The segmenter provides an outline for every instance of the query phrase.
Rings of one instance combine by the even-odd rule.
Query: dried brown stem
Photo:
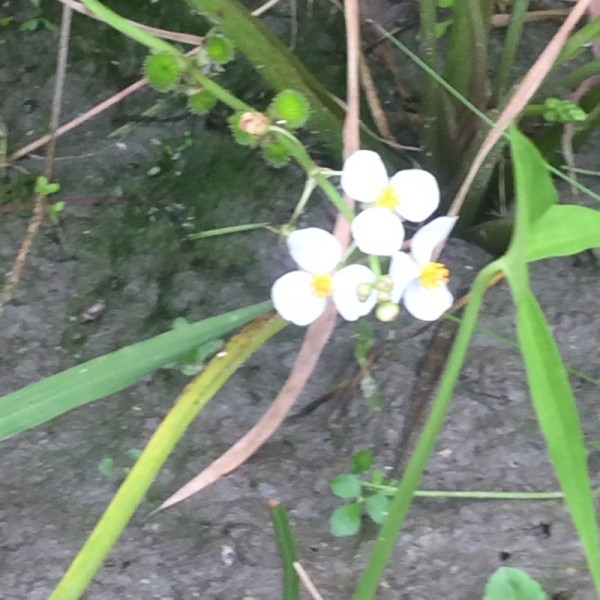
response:
[[[49,127],[49,142],[45,159],[44,170],[44,175],[49,182],[52,177],[53,165],[55,153],[56,135],[60,114],[68,56],[68,48],[70,35],[72,11],[70,7],[63,5],[55,83]],[[16,257],[10,274],[3,288],[0,298],[0,309],[12,299],[16,287],[21,277],[27,258],[40,227],[46,210],[46,196],[42,193],[36,193],[34,201],[34,210],[28,224],[27,230]]]

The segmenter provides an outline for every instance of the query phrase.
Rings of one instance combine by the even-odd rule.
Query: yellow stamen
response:
[[[436,262],[431,262],[421,268],[420,275],[419,277],[421,285],[427,288],[434,288],[439,287],[449,281],[449,270],[444,264]]]
[[[390,185],[383,188],[383,189],[377,197],[375,201],[375,205],[379,207],[385,208],[389,210],[393,210],[400,204],[400,200],[396,192]]]
[[[324,298],[332,295],[333,292],[332,277],[330,274],[312,274],[312,285],[315,295],[319,298]]]

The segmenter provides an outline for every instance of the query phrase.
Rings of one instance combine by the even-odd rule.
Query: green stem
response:
[[[101,20],[116,30],[153,50],[160,52],[164,52],[178,56],[184,56],[176,47],[161,39],[147,32],[140,29],[134,24],[122,17],[105,6],[97,0],[82,0],[83,4],[88,8]]]
[[[380,262],[378,257],[377,256],[369,255],[369,264],[371,269],[375,275],[378,280],[382,275],[381,263]]]
[[[320,169],[314,162],[300,141],[292,134],[286,130],[276,126],[271,126],[269,130],[278,134],[278,140],[284,145],[291,155],[305,170],[314,180],[324,192],[332,203],[343,216],[350,222],[354,219],[354,214],[334,185],[324,176],[320,173]]]
[[[396,493],[391,501],[386,519],[382,526],[367,565],[353,596],[353,600],[371,600],[376,591],[386,565],[394,549],[397,538],[427,463],[435,448],[436,442],[450,406],[453,392],[464,361],[471,337],[475,330],[479,310],[489,281],[498,270],[498,265],[496,261],[483,269],[475,279],[471,292],[471,299],[468,305],[439,385],[438,391],[429,415]]]
[[[294,535],[284,506],[278,501],[273,501],[269,504],[272,522],[276,535],[276,541],[282,563],[283,577],[283,600],[300,600],[300,580],[294,568],[294,562],[298,560],[297,550]]]
[[[460,491],[438,490],[416,490],[413,497],[438,498],[463,499],[516,500],[548,500],[561,499],[565,496],[560,491],[546,492],[514,492],[492,491],[468,490]],[[381,485],[363,482],[363,487],[370,490],[382,493],[388,496],[394,496],[398,491],[398,487],[390,485]]]
[[[501,54],[493,96],[494,104],[498,105],[509,86],[511,69],[514,63],[521,37],[526,17],[529,0],[514,0],[511,12],[511,17],[504,41]]]

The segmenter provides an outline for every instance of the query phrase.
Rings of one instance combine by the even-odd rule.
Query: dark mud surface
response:
[[[112,112],[59,141],[56,179],[62,183],[60,197],[68,202],[61,221],[68,245],[58,243],[56,229],[47,221],[38,237],[13,302],[0,313],[0,394],[6,393],[80,362],[168,329],[178,315],[195,320],[266,299],[273,279],[290,266],[276,238],[264,232],[192,243],[184,239],[189,231],[252,221],[285,221],[303,184],[294,170],[273,174],[259,160],[194,118],[169,125],[146,124],[125,138],[110,139]],[[376,531],[368,525],[357,539],[334,539],[328,532],[328,517],[338,504],[328,488],[331,477],[346,470],[351,453],[371,447],[381,468],[394,466],[412,389],[420,382],[421,363],[435,330],[403,342],[397,341],[416,324],[404,316],[390,327],[377,326],[378,344],[386,348],[373,369],[385,397],[381,412],[371,411],[358,391],[341,403],[325,403],[307,415],[293,418],[242,468],[180,506],[153,517],[147,516],[160,502],[220,454],[260,418],[286,378],[300,344],[302,331],[290,326],[251,359],[213,400],[181,442],[86,594],[90,600],[141,599],[274,600],[281,597],[281,571],[266,501],[280,498],[290,512],[302,562],[326,600],[348,599],[367,559]],[[176,370],[162,370],[122,392],[69,413],[45,425],[0,443],[0,599],[41,600],[46,599],[111,498],[131,462],[130,451],[142,448],[188,379]],[[553,600],[590,600],[594,597],[579,544],[565,508],[560,502],[422,499],[414,503],[378,596],[381,600],[480,600],[487,576],[501,565],[519,566],[539,579]],[[557,488],[533,414],[518,353],[479,333],[474,340],[456,391],[453,406],[421,488],[445,490],[551,491]],[[593,263],[566,258],[532,266],[532,282],[568,364],[599,380],[598,343],[600,337],[598,269]],[[32,99],[37,107],[47,106],[51,92],[50,67],[47,74],[24,69],[19,86],[4,87],[2,100],[13,149],[27,142],[45,123],[46,111],[23,112],[23,101]],[[300,398],[296,413],[353,371],[351,327],[340,323],[313,379]],[[589,446],[589,463],[594,484],[600,483],[600,452],[592,445],[600,429],[597,387],[574,376],[572,380]],[[444,257],[452,269],[452,289],[463,289],[489,258],[479,249],[457,240],[449,244]],[[479,324],[502,336],[515,339],[511,300],[504,283],[489,291]],[[65,119],[107,95],[103,85],[81,67],[68,77]],[[29,212],[13,210],[0,213],[0,268],[6,274],[24,233]],[[187,129],[194,140],[181,159],[169,157],[149,140],[158,136],[176,146]],[[107,308],[97,321],[82,323],[82,311],[101,300]],[[53,52],[56,37],[49,33],[28,40]],[[22,164],[33,171],[41,170],[41,161],[32,156]],[[594,151],[577,165],[594,169]],[[115,462],[112,475],[100,470],[106,458]],[[322,223],[327,214],[317,208],[309,218]],[[18,54],[18,47],[3,37],[2,48]],[[144,175],[156,164],[162,168],[157,178]],[[14,71],[5,66],[0,74],[7,82]]]

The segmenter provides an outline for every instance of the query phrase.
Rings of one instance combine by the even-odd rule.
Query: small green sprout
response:
[[[386,517],[389,506],[389,498],[378,490],[373,488],[384,483],[384,477],[382,472],[374,469],[371,475],[370,489],[365,487],[365,483],[359,475],[370,470],[373,464],[373,450],[364,449],[354,454],[351,459],[351,474],[341,474],[333,478],[331,482],[332,492],[338,497],[353,501],[335,509],[330,518],[330,532],[337,537],[341,537],[354,535],[360,530],[363,512],[375,523],[380,525]]]
[[[49,215],[52,221],[57,223],[60,216],[66,205],[65,201],[59,201],[49,205],[48,210]]]
[[[49,182],[45,176],[41,175],[36,178],[35,185],[34,189],[36,194],[40,194],[46,196],[48,196],[57,192],[60,190],[60,184],[52,182]]]

